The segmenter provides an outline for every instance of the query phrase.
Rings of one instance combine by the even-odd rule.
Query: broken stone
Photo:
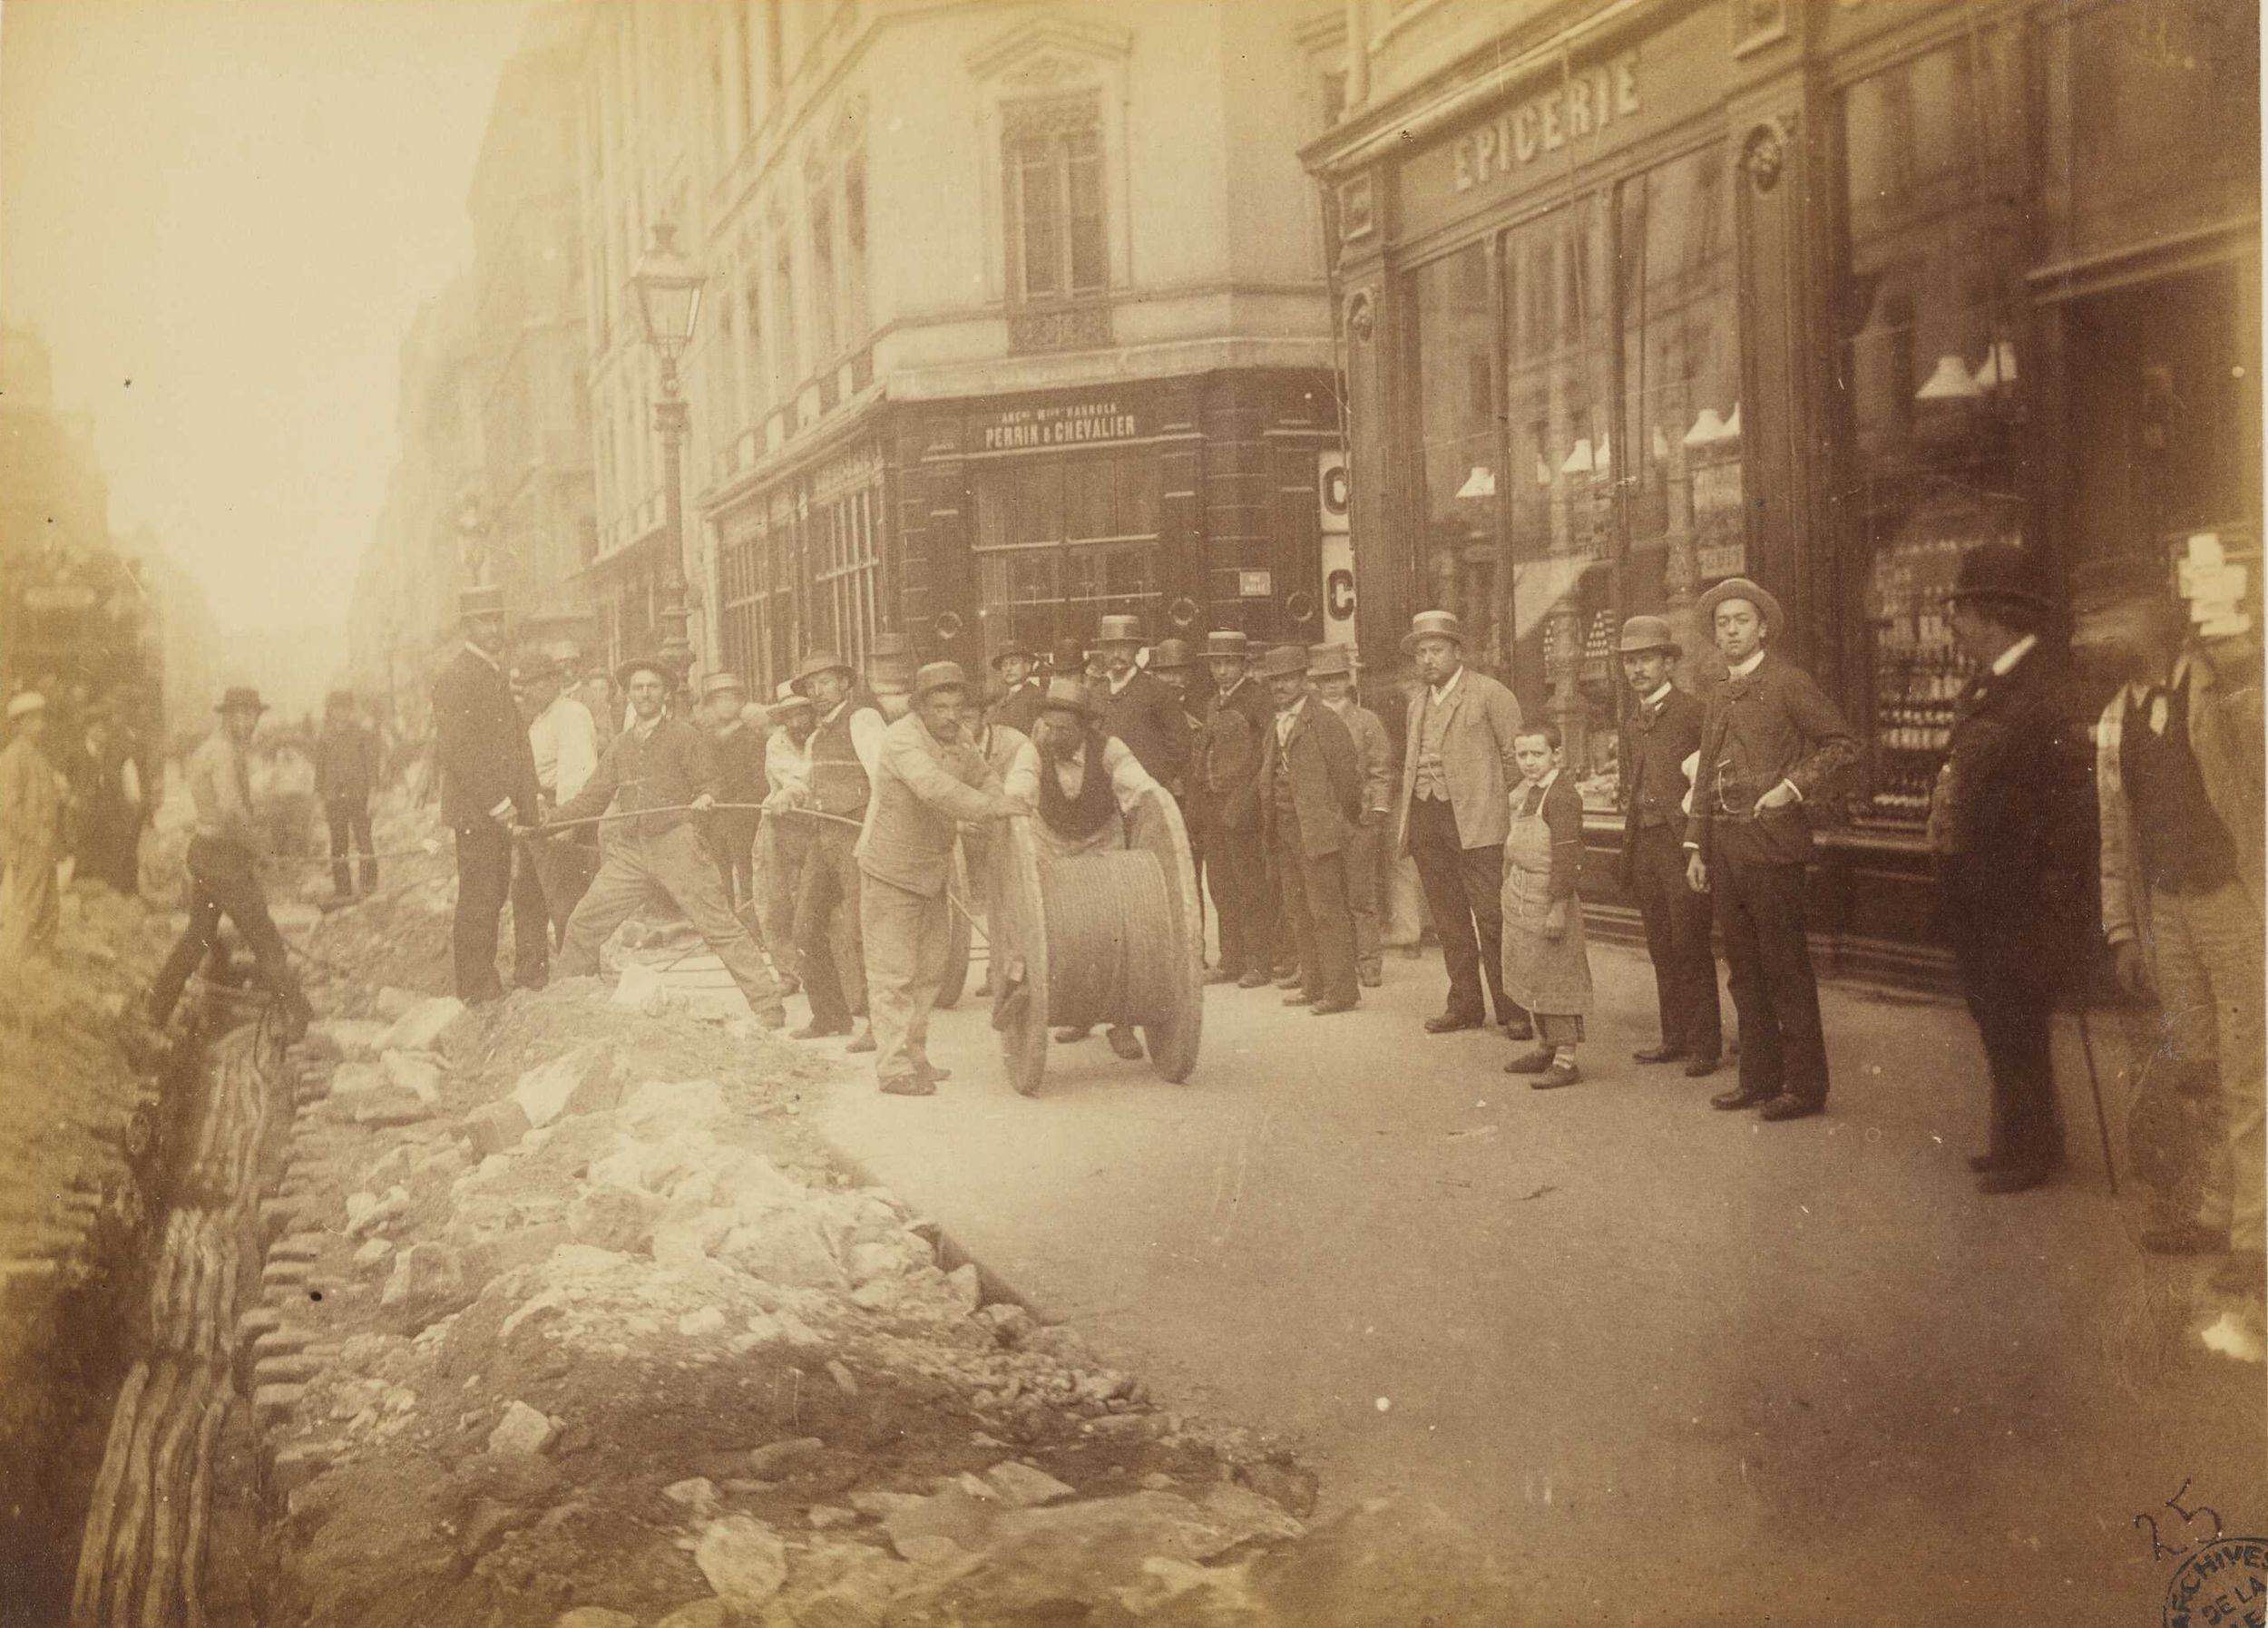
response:
[[[396,1089],[409,1092],[425,1104],[438,1103],[442,1069],[435,1060],[401,1050],[390,1049],[381,1053],[380,1063],[387,1082]]]
[[[719,1502],[719,1492],[715,1484],[705,1477],[694,1477],[673,1483],[663,1489],[663,1495],[668,1500],[703,1519],[714,1515]]]
[[[663,1205],[660,1199],[643,1191],[610,1184],[590,1185],[568,1210],[566,1219],[570,1233],[578,1242],[611,1251],[632,1254],[644,1249],[652,1239]]]
[[[308,1039],[329,1048],[329,1054],[351,1060],[364,1060],[375,1056],[391,1026],[388,1022],[343,1019],[327,1019],[309,1024]]]
[[[769,1526],[749,1516],[736,1514],[710,1523],[705,1529],[694,1552],[695,1563],[712,1589],[729,1609],[744,1613],[758,1613],[780,1589],[787,1578],[787,1550],[784,1543]]]
[[[807,1510],[807,1521],[816,1530],[831,1530],[855,1525],[860,1518],[855,1511],[836,1506],[814,1505]]]
[[[986,1471],[984,1478],[1001,1497],[1015,1507],[1039,1507],[1074,1496],[1076,1490],[1036,1467],[1015,1461],[1006,1461]]]
[[[488,1438],[487,1446],[491,1453],[510,1456],[533,1457],[546,1451],[557,1436],[557,1428],[544,1414],[516,1399],[507,1406],[505,1412]]]
[[[982,1303],[981,1279],[976,1266],[973,1262],[963,1264],[946,1274],[946,1281],[956,1301],[971,1313],[977,1311]]]
[[[612,1047],[601,1041],[582,1045],[523,1074],[510,1098],[523,1109],[531,1126],[545,1126],[563,1115],[604,1112],[616,1106],[621,1094]]]
[[[783,1478],[807,1468],[825,1452],[825,1442],[818,1438],[804,1437],[774,1442],[749,1451],[747,1461],[749,1473],[758,1477],[768,1479]]]
[[[826,1363],[826,1370],[839,1390],[846,1396],[855,1398],[859,1394],[859,1388],[856,1380],[850,1371],[838,1359]]]
[[[923,1563],[924,1557],[909,1545],[916,1539],[945,1538],[962,1550],[973,1552],[982,1549],[1003,1506],[994,1496],[974,1496],[956,1485],[948,1485],[945,1490],[901,1507],[884,1518],[883,1524],[896,1551],[906,1560]]]
[[[1237,1479],[1256,1493],[1302,1517],[1314,1512],[1319,1489],[1317,1478],[1312,1472],[1266,1462],[1244,1465],[1237,1471]]]
[[[722,1599],[711,1596],[679,1606],[662,1619],[656,1628],[729,1628],[732,1620],[729,1608]]]
[[[468,1015],[465,1004],[453,997],[432,997],[417,1002],[402,1012],[383,1038],[382,1049],[406,1051],[428,1051],[434,1049],[446,1033]]]
[[[989,1327],[1002,1345],[1012,1347],[1022,1344],[1039,1326],[1029,1311],[1012,1301],[1000,1301],[981,1307],[975,1315]]]
[[[839,1290],[846,1286],[841,1270],[809,1217],[793,1211],[774,1211],[769,1224],[735,1226],[728,1234],[715,1257],[764,1282],[784,1287]]]
[[[666,1137],[682,1131],[706,1129],[723,1115],[724,1102],[722,1089],[716,1081],[704,1079],[680,1082],[648,1081],[629,1093],[618,1111],[618,1119],[635,1135],[650,1139]]]
[[[373,1060],[345,1062],[332,1074],[329,1084],[329,1094],[334,1097],[351,1096],[380,1088],[387,1083],[384,1070]]]
[[[448,1245],[419,1242],[399,1253],[381,1297],[381,1304],[406,1331],[415,1332],[471,1303],[478,1286],[469,1282],[461,1253]]]
[[[627,1613],[605,1608],[585,1606],[571,1609],[555,1618],[553,1628],[639,1628],[638,1619]]]
[[[1470,1535],[1436,1506],[1373,1501],[1310,1533],[1305,1541],[1258,1561],[1252,1569],[1253,1590],[1269,1621],[1319,1624],[1393,1623],[1490,1623],[1517,1621],[1510,1584]]]
[[[529,1117],[517,1101],[509,1097],[482,1105],[464,1118],[460,1126],[477,1156],[483,1159],[515,1147],[530,1128]]]
[[[724,1313],[715,1306],[707,1306],[687,1313],[679,1320],[677,1329],[679,1335],[688,1338],[697,1338],[721,1331],[727,1324]]]
[[[372,998],[372,1009],[388,1027],[419,1005],[421,998],[410,991],[389,986],[381,986]]]
[[[395,1090],[390,1087],[376,1092],[369,1093],[354,1111],[353,1119],[357,1125],[378,1128],[396,1128],[420,1123],[431,1116],[431,1106],[413,1093]]]

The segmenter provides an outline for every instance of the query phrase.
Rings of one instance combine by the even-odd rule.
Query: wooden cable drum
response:
[[[1059,860],[1044,854],[1026,815],[1010,819],[993,844],[991,896],[995,1026],[1002,1035],[1003,1058],[1017,1090],[1031,1095],[1043,1078],[1050,1027],[1110,1024],[1140,1028],[1152,1065],[1165,1079],[1185,1081],[1198,1060],[1202,1016],[1202,960],[1194,867],[1179,811],[1168,796],[1152,794],[1125,820],[1127,845]]]

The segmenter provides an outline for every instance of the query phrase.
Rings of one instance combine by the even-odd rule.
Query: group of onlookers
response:
[[[93,694],[83,685],[63,686],[50,677],[9,697],[6,712],[9,743],[0,750],[0,863],[7,875],[0,884],[0,965],[47,952],[56,931],[62,867],[127,896],[138,892],[142,839],[153,814],[159,771],[130,693]]]

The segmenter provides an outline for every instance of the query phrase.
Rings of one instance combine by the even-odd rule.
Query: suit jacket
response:
[[[989,722],[1006,726],[1027,737],[1031,736],[1044,699],[1045,685],[1037,679],[1029,679],[1009,690],[992,707]]]
[[[1631,886],[1639,833],[1648,824],[1666,823],[1675,839],[1682,841],[1686,817],[1681,805],[1690,785],[1682,764],[1700,747],[1706,710],[1701,701],[1675,686],[1651,717],[1642,703],[1632,711],[1621,732],[1621,756],[1626,775],[1622,789],[1627,801],[1622,860],[1624,887]]]
[[[1260,820],[1258,785],[1263,736],[1273,728],[1273,707],[1259,679],[1246,676],[1226,699],[1216,687],[1204,703],[1205,740],[1201,758],[1208,824],[1232,833],[1256,831]]]
[[[1805,672],[1767,649],[1760,665],[1746,676],[1728,674],[1715,686],[1708,702],[1686,845],[1709,858],[1716,824],[1723,818],[1748,821],[1757,800],[1785,779],[1806,803],[1827,791],[1830,781],[1859,760],[1857,741],[1838,710]],[[1802,804],[1769,811],[1755,821],[1765,855],[1781,863],[1804,863],[1811,851],[1811,828]]]
[[[1355,745],[1362,777],[1361,812],[1364,814],[1376,811],[1382,814],[1390,812],[1393,781],[1393,750],[1383,721],[1374,712],[1350,699],[1344,709],[1332,708],[1347,726]]]
[[[1444,704],[1450,716],[1441,752],[1461,844],[1465,850],[1502,844],[1510,829],[1509,788],[1522,779],[1513,756],[1513,741],[1523,717],[1518,701],[1503,685],[1467,664]],[[1399,852],[1409,853],[1409,815],[1417,779],[1423,721],[1433,702],[1428,687],[1411,703],[1404,739],[1403,762],[1399,800]]]
[[[1274,783],[1279,756],[1289,765],[1300,852],[1312,858],[1342,852],[1362,812],[1362,767],[1353,735],[1337,715],[1315,697],[1309,696],[1281,747],[1273,718],[1266,732],[1257,784],[1259,813],[1264,839],[1272,843],[1279,839]]]
[[[1107,682],[1095,692],[1102,711],[1102,727],[1125,744],[1153,778],[1176,794],[1185,784],[1188,763],[1188,736],[1178,693],[1153,675],[1137,671],[1119,695],[1111,696]]]
[[[539,820],[539,797],[531,744],[503,671],[467,648],[461,648],[435,683],[432,706],[436,752],[442,778],[442,816],[453,828],[478,825],[499,802],[510,800],[522,824],[533,825]]]

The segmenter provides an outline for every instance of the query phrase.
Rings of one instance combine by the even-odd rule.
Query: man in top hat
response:
[[[1272,982],[1275,905],[1260,826],[1259,778],[1264,738],[1273,726],[1274,707],[1261,681],[1251,675],[1249,640],[1242,631],[1217,629],[1207,634],[1204,657],[1213,684],[1203,707],[1204,734],[1198,753],[1208,883],[1217,921],[1220,952],[1217,966],[1207,974],[1207,982],[1257,989]]]
[[[701,681],[702,709],[720,780],[719,802],[735,806],[720,808],[708,817],[706,832],[732,908],[751,924],[758,919],[753,906],[753,851],[759,814],[755,807],[767,795],[762,741],[744,722],[747,691],[738,676],[726,670],[709,673]]]
[[[1522,720],[1519,703],[1503,685],[1465,664],[1461,620],[1452,611],[1418,612],[1405,640],[1425,686],[1412,703],[1406,726],[1398,847],[1413,858],[1441,942],[1451,987],[1444,1010],[1424,1023],[1435,1034],[1483,1028],[1492,1005],[1496,1020],[1513,1039],[1532,1036],[1528,1015],[1509,1002],[1502,989],[1501,908],[1503,846],[1510,827],[1510,790],[1522,779],[1513,748]]]
[[[798,992],[802,984],[794,937],[794,911],[814,822],[791,814],[809,795],[809,742],[816,719],[812,702],[787,679],[777,685],[775,702],[767,710],[768,733],[764,752],[766,792],[757,835],[757,884],[763,941],[787,994]]]
[[[339,689],[327,697],[324,720],[316,746],[316,791],[324,807],[328,832],[334,898],[344,902],[357,892],[351,852],[357,848],[362,857],[359,882],[363,892],[376,887],[377,871],[369,814],[369,800],[381,777],[376,734],[362,721],[352,692]]]
[[[664,713],[672,678],[660,662],[641,658],[626,662],[617,672],[632,708],[632,724],[611,742],[582,790],[559,804],[551,823],[565,824],[613,812],[598,873],[571,917],[559,963],[564,977],[596,972],[600,945],[635,911],[659,896],[676,905],[718,957],[762,1025],[777,1029],[786,1023],[779,993],[760,951],[728,903],[716,865],[694,823],[719,800],[722,784],[709,739],[689,721]]]
[[[47,723],[47,704],[42,693],[27,690],[9,697],[5,716],[14,737],[0,754],[0,967],[15,966],[32,954],[45,955],[53,942],[59,919],[56,872],[63,836],[65,784],[40,746]]]
[[[1716,1070],[1722,1053],[1721,1011],[1711,935],[1710,901],[1689,887],[1683,843],[1689,782],[1684,763],[1699,749],[1705,710],[1702,703],[1673,682],[1674,668],[1683,652],[1664,617],[1639,614],[1624,621],[1617,652],[1633,702],[1620,736],[1626,811],[1620,864],[1622,887],[1638,907],[1656,979],[1660,1041],[1633,1053],[1640,1064],[1683,1062],[1687,1077],[1703,1078]]]
[[[1928,832],[1940,882],[1941,915],[1988,1062],[1992,1090],[1988,1150],[1970,1160],[1985,1194],[2015,1193],[2038,1184],[2062,1159],[2062,1144],[2050,1059],[2050,1010],[2054,993],[2086,973],[2095,855],[2088,722],[2073,706],[2074,691],[2058,651],[2042,644],[2056,616],[2042,571],[2029,550],[1997,539],[1974,545],[1962,557],[1949,609],[1954,639],[1978,668],[1958,698],[1948,756],[1933,788]]]
[[[1720,1109],[1758,1108],[1765,1121],[1784,1121],[1823,1112],[1830,1084],[1815,982],[1805,931],[1805,882],[1813,839],[1803,802],[1830,794],[1832,781],[1858,761],[1858,746],[1849,726],[1811,678],[1770,648],[1782,635],[1784,616],[1775,597],[1747,578],[1730,578],[1705,592],[1696,609],[1729,668],[1708,700],[1686,840],[1691,888],[1714,893],[1715,921],[1724,939],[1741,1041],[1738,1088],[1710,1099]]]
[[[1143,643],[1139,618],[1114,614],[1102,618],[1097,641],[1105,667],[1105,684],[1097,697],[1105,727],[1133,752],[1152,778],[1177,794],[1185,783],[1188,761],[1188,736],[1178,697],[1167,684],[1139,669],[1136,660]]]
[[[816,721],[809,741],[808,787],[789,816],[811,826],[796,910],[794,935],[804,988],[810,1003],[811,1019],[794,1038],[812,1038],[852,1033],[854,1014],[866,1009],[859,896],[862,875],[855,856],[856,839],[867,812],[886,723],[878,703],[857,687],[855,675],[840,655],[816,650],[805,658],[795,680],[799,690],[813,702]],[[871,1032],[854,1035],[849,1050],[875,1050]]]
[[[1260,806],[1263,837],[1296,949],[1301,986],[1284,1004],[1307,1006],[1315,1016],[1353,1010],[1358,1000],[1355,939],[1346,876],[1350,843],[1364,815],[1364,770],[1353,736],[1337,712],[1308,693],[1309,650],[1303,645],[1284,645],[1268,651],[1259,673],[1269,687],[1276,712],[1263,740]]]
[[[867,687],[887,722],[905,717],[910,707],[912,681],[915,671],[915,657],[912,640],[901,631],[883,630],[875,635],[866,666]]]
[[[191,921],[155,978],[145,999],[144,1015],[152,1028],[164,1028],[190,977],[213,949],[224,914],[254,953],[260,979],[283,1005],[288,1038],[302,1034],[312,1012],[290,965],[287,947],[270,916],[256,868],[265,840],[253,809],[246,752],[266,708],[254,688],[230,687],[216,707],[220,724],[190,757],[185,775],[196,812],[196,829],[185,857],[191,886]]]
[[[1024,642],[1016,640],[992,657],[991,666],[1000,677],[1004,692],[993,705],[990,716],[992,721],[1029,737],[1044,696],[1044,686],[1035,671],[1041,663],[1039,654]]]
[[[2263,1293],[2263,1063],[2262,693],[2259,649],[2244,637],[2206,639],[2194,634],[2161,557],[2144,566],[2095,568],[2078,582],[2077,653],[2123,682],[2095,728],[2101,918],[2121,984],[2136,995],[2155,993],[2164,1016],[2157,1045],[2180,1085],[2217,1083],[2226,1140],[2225,1180],[2208,1180],[2197,1212],[2145,1233],[2144,1246],[2161,1253],[2230,1253],[2213,1282],[2218,1290],[2258,1297]]]
[[[1362,781],[1361,808],[1357,823],[1348,833],[1345,859],[1347,902],[1354,926],[1355,963],[1360,984],[1375,988],[1383,982],[1382,902],[1385,885],[1384,848],[1393,792],[1393,751],[1384,725],[1376,713],[1361,705],[1355,695],[1356,660],[1354,649],[1345,644],[1327,643],[1312,647],[1307,676],[1318,699],[1344,723],[1354,744]]]
[[[443,819],[455,833],[459,888],[452,934],[456,993],[468,1005],[500,999],[503,991],[495,966],[499,918],[511,891],[513,863],[511,820],[530,827],[540,822],[541,808],[530,742],[503,668],[504,623],[502,589],[475,586],[460,594],[464,642],[435,683],[432,702],[435,752],[441,775]],[[515,977],[524,986],[541,986],[548,968],[518,964],[522,948],[533,958],[540,944],[548,961],[548,922],[543,930],[515,935]]]
[[[887,726],[873,776],[870,806],[855,850],[862,876],[859,904],[878,1085],[885,1095],[929,1096],[943,1075],[925,1058],[926,1019],[939,992],[951,950],[953,902],[947,897],[960,823],[993,821],[1016,811],[989,765],[962,732],[961,711],[969,686],[958,663],[941,661],[923,665],[913,678],[909,714]]]

